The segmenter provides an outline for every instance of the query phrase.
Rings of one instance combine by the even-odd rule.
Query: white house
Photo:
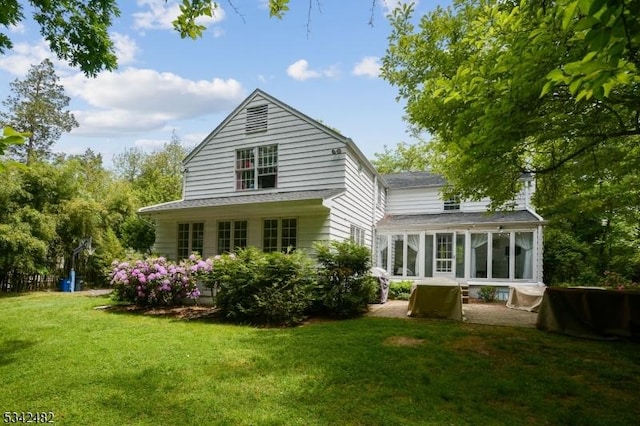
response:
[[[262,91],[257,89],[184,159],[184,199],[140,209],[140,214],[153,219],[156,224],[156,252],[173,259],[186,257],[194,251],[208,257],[251,245],[266,251],[301,249],[312,252],[314,242],[351,239],[372,249],[375,264],[389,271],[395,279],[419,279],[436,276],[447,276],[472,285],[507,285],[514,282],[540,283],[542,279],[542,220],[529,205],[532,182],[527,181],[514,212],[486,214],[487,203],[441,200],[440,189],[445,182],[438,176],[425,172],[380,176],[352,140]]]

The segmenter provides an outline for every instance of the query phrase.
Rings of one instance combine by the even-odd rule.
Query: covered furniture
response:
[[[538,315],[536,325],[538,329],[562,333],[578,337],[598,339],[607,339],[619,337],[626,337],[640,340],[640,292],[598,289],[600,288],[556,288],[548,287],[545,292]]]
[[[506,307],[513,309],[523,310],[531,312],[538,312],[540,306],[542,301],[546,286],[520,285],[516,286],[509,286],[509,293]]]
[[[408,307],[407,315],[413,317],[448,319],[461,321],[463,317],[462,314],[462,301],[460,284],[455,281],[447,279],[432,279],[414,283],[412,287]]]

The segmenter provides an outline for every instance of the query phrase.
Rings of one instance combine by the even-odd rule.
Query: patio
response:
[[[510,326],[518,327],[535,328],[537,313],[507,308],[504,303],[484,303],[474,301],[468,304],[463,304],[463,321],[470,323],[480,324]],[[391,300],[383,304],[372,304],[367,315],[375,317],[385,317],[414,319],[407,316],[408,306],[409,301],[395,300]]]

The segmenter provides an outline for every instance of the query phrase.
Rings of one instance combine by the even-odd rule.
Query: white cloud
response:
[[[26,30],[24,23],[20,22],[19,23],[12,25],[11,25],[8,27],[10,32],[16,34],[25,34]]]
[[[116,53],[118,60],[118,65],[124,65],[129,64],[134,62],[137,52],[138,54],[139,49],[136,43],[132,38],[127,35],[122,34],[118,33],[112,33],[111,38],[113,41]]]
[[[165,144],[169,142],[169,140],[159,139],[139,139],[134,141],[134,146],[141,148],[146,151],[153,151],[162,148]]]
[[[239,82],[233,79],[189,80],[172,73],[162,73],[147,69],[129,68],[121,72],[102,73],[93,79],[88,79],[79,73],[72,77],[61,79],[66,91],[70,96],[83,100],[90,106],[87,110],[72,111],[81,126],[72,133],[96,136],[111,134],[133,134],[137,132],[160,129],[171,121],[225,112],[237,105],[245,97],[245,90]]]
[[[302,81],[312,78],[327,77],[331,78],[339,76],[339,69],[337,65],[333,65],[329,67],[324,70],[316,70],[310,69],[308,61],[304,59],[300,59],[292,64],[287,68],[287,74],[291,77],[297,80]]]
[[[37,65],[47,58],[51,59],[55,66],[56,70],[63,66],[61,62],[56,59],[49,49],[47,43],[42,40],[38,44],[20,43],[15,43],[10,53],[0,56],[0,69],[4,70],[18,77],[24,77],[32,65]]]
[[[161,30],[173,29],[173,22],[180,13],[179,2],[174,1],[156,0],[137,0],[137,4],[140,8],[147,9],[142,12],[133,13],[134,21],[134,29],[159,29]],[[214,16],[210,17],[200,17],[195,22],[201,25],[208,26],[214,23],[224,20],[225,13],[218,2],[218,6],[214,12]]]
[[[397,7],[401,4],[413,3],[417,8],[418,2],[418,0],[382,0],[381,4],[383,9],[385,13],[389,13],[391,12]]]
[[[364,58],[354,66],[352,73],[357,76],[378,77],[380,73],[380,69],[381,65],[378,57],[369,56]]]

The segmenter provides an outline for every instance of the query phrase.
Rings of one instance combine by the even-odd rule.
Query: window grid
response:
[[[196,223],[178,223],[177,252],[178,259],[184,259],[188,257],[193,253],[203,254],[204,240],[204,223],[200,222]]]
[[[278,219],[265,219],[263,226],[263,252],[273,252],[278,250]]]
[[[234,229],[233,233],[234,237],[234,248],[243,248],[247,247],[247,243],[248,225],[247,221],[234,221]]]
[[[460,198],[455,196],[444,201],[444,210],[447,211],[459,211],[460,209]]]
[[[189,256],[189,223],[182,223],[178,225],[178,249],[177,251],[178,259],[183,259]]]
[[[277,167],[277,145],[258,147],[258,188],[272,188],[276,187]]]
[[[220,254],[225,253],[229,253],[231,250],[231,222],[226,221],[218,223],[218,253]]]
[[[253,189],[255,186],[255,172],[254,149],[242,149],[236,151],[236,189],[239,190]]]
[[[202,256],[203,252],[204,240],[204,223],[193,223],[192,226],[191,252],[190,254],[194,252]]]
[[[255,148],[240,149],[236,151],[236,190],[241,190],[262,189],[275,188],[277,185],[277,168],[278,145],[269,145]]]
[[[281,244],[282,251],[291,251],[295,250],[296,246],[297,236],[297,219],[282,219],[282,246]]]
[[[365,245],[365,230],[355,225],[351,225],[351,235],[350,237],[352,242],[359,245]]]

